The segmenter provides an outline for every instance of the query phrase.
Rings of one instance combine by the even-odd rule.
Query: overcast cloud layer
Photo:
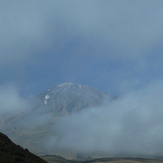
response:
[[[27,101],[24,96],[40,94],[40,92],[61,82],[70,81],[88,85],[112,94],[122,94],[121,98],[116,102],[95,110],[89,109],[85,112],[66,117],[61,120],[53,130],[58,133],[50,139],[49,144],[53,143],[60,148],[70,148],[75,151],[98,152],[104,152],[116,154],[119,152],[125,153],[158,154],[163,150],[162,140],[163,132],[161,127],[163,122],[161,117],[162,113],[162,94],[163,90],[162,81],[163,76],[162,72],[163,68],[163,48],[162,44],[163,40],[163,0],[72,0],[13,0],[0,0],[0,117],[2,122],[2,116],[11,113],[16,114],[28,110]],[[51,116],[46,114],[45,117],[35,112],[33,115],[29,114],[26,120],[31,122],[37,126],[39,122],[43,122],[47,123]],[[105,144],[106,140],[112,143],[109,146]],[[21,125],[29,127],[25,122],[21,122]],[[58,141],[58,136],[62,136],[62,141]],[[84,143],[78,140],[84,139]],[[98,147],[98,151],[94,150]]]
[[[41,0],[35,0],[23,1],[17,0],[13,1],[9,0],[0,0],[0,65],[1,83],[5,83],[11,81],[15,83],[25,90],[33,93],[37,93],[49,87],[65,81],[69,81],[86,84],[98,88],[102,90],[121,93],[134,88],[142,86],[154,80],[159,80],[163,77],[161,73],[162,67],[162,52],[163,20],[162,22],[163,13],[162,9],[163,3],[161,0],[153,1],[155,0],[122,0],[102,0],[104,1],[96,0],[72,0],[68,1],[50,0],[45,1]]]

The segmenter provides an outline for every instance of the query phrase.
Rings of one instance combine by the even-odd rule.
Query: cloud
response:
[[[70,33],[71,37],[76,37],[77,34],[82,41],[77,50],[80,52],[87,47],[89,49],[94,49],[94,53],[90,54],[86,53],[86,55],[101,56],[108,58],[120,57],[122,59],[133,59],[142,57],[147,55],[152,48],[156,46],[157,42],[160,42],[162,33],[162,23],[161,19],[163,12],[161,11],[161,7],[163,4],[161,1],[153,2],[155,1],[135,1],[131,3],[131,1],[126,0],[124,1],[72,1],[61,3],[62,8],[59,12],[59,21],[63,23],[67,28],[64,30],[68,33]]]
[[[1,84],[0,89],[0,116],[3,116],[3,114],[17,114],[17,113],[25,111],[27,108],[27,102],[20,94],[18,90],[14,86],[8,85],[2,86]]]
[[[17,1],[12,2],[9,0],[6,1],[2,0],[0,3],[1,4],[0,9],[1,9],[0,14],[0,23],[1,27],[0,32],[1,36],[0,43],[1,46],[0,51],[1,52],[0,59],[1,66],[8,66],[11,64],[17,63],[21,64],[21,62],[26,63],[27,63],[33,59],[35,59],[41,55],[37,54],[37,49],[43,50],[46,45],[46,35],[49,36],[49,35],[46,28],[46,17],[42,16],[44,15],[44,9],[42,14],[42,9],[44,8],[44,4],[39,3],[40,2],[36,0],[34,1],[28,1],[28,2],[16,0]],[[38,8],[38,2],[40,5]]]
[[[15,123],[24,113],[28,113],[28,112],[30,108],[31,104],[29,104],[27,99],[26,99],[21,95],[19,90],[15,86],[10,84],[5,84],[7,85],[1,85],[0,88],[0,128],[1,132],[3,132],[7,134],[11,133],[12,136],[11,130],[12,132],[12,126],[16,124]]]
[[[3,131],[15,139],[20,143],[19,137],[14,137],[17,131],[23,137],[25,133],[34,133],[40,130],[46,131],[47,127],[51,126],[47,133],[42,138],[42,143],[38,144],[40,145],[43,153],[50,154],[60,154],[64,156],[68,153],[84,156],[157,156],[161,156],[163,148],[162,139],[163,135],[162,122],[163,124],[162,116],[163,112],[162,108],[163,104],[162,102],[163,92],[163,81],[152,83],[136,91],[128,92],[128,93],[109,103],[96,108],[88,108],[82,111],[61,117],[54,122],[53,115],[42,108],[31,107],[31,102],[29,106],[28,100],[24,99],[19,92],[18,89],[10,85],[0,86],[0,122],[1,131]]]
[[[54,127],[54,134],[46,145],[49,149],[50,147],[52,151],[57,149],[60,153],[57,154],[63,154],[63,152],[68,151],[77,154],[82,154],[87,156],[94,155],[117,156],[157,156],[162,155],[163,146],[162,142],[163,132],[162,126],[163,122],[162,117],[163,112],[162,108],[163,104],[162,100],[163,92],[163,82],[159,82],[154,84],[146,86],[146,87],[135,92],[131,92],[120,98],[108,104],[98,108],[89,108],[80,112],[65,116],[60,119]]]
[[[65,1],[47,0],[28,0],[30,1],[18,0],[13,1],[7,0],[0,0],[0,65],[1,81],[4,83],[9,80],[16,80],[23,87],[33,87],[37,85],[38,91],[43,88],[44,82],[55,83],[65,80],[81,81],[97,87],[107,88],[107,92],[112,86],[113,92],[120,91],[125,93],[134,88],[140,88],[144,86],[148,83],[162,79],[161,73],[162,67],[162,45],[163,25],[162,21],[163,13],[162,9],[163,5],[163,0],[133,0],[132,2],[129,0],[102,0],[84,0],[80,1],[74,0]],[[162,144],[155,147],[155,144],[160,143],[162,133],[159,122],[162,123],[160,118],[161,110],[162,82],[149,86],[138,91],[129,93],[115,102],[99,109],[89,109],[85,112],[65,117],[60,121],[54,129],[57,134],[50,141],[56,143],[58,148],[70,148],[79,152],[86,148],[86,144],[88,144],[86,152],[91,153],[97,147],[99,152],[108,152],[112,149],[113,153],[117,154],[117,147],[121,153],[131,151],[131,154],[137,151],[141,153],[151,153],[162,149]],[[20,94],[17,88],[10,86],[6,86],[0,85],[0,117],[5,114],[14,114],[28,109],[26,101]],[[30,128],[31,124],[36,124],[31,127],[38,126],[42,122],[47,123],[51,117],[48,113],[44,116],[40,113],[27,114],[26,120],[31,122],[29,126],[21,121],[22,125],[25,125]],[[62,141],[54,142],[60,134],[62,137]],[[104,140],[108,140],[112,142],[109,148]],[[140,149],[141,141],[145,147]],[[158,136],[152,139],[152,135],[157,134]],[[80,145],[73,145],[73,140]],[[83,136],[85,143],[80,143],[82,139]],[[147,140],[145,135],[150,135]],[[106,134],[100,135],[103,131]],[[131,131],[133,127],[136,131]],[[152,111],[154,107],[156,111]],[[82,131],[83,135],[79,135]],[[125,145],[126,141],[128,145]]]
[[[18,61],[24,61],[28,59],[40,57],[38,53],[49,48],[57,53],[66,46],[70,45],[74,46],[74,50],[83,53],[87,49],[92,49],[95,53],[88,53],[85,55],[102,56],[107,58],[118,57],[128,59],[140,57],[148,54],[150,50],[159,44],[162,40],[162,36],[163,32],[162,27],[162,19],[163,13],[162,8],[163,2],[159,1],[155,2],[151,0],[139,1],[141,0],[133,1],[132,4],[129,0],[119,1],[121,0],[113,1],[104,0],[103,2],[97,0],[93,1],[73,1],[75,0],[67,1],[59,1],[59,2],[50,0],[46,1],[39,0],[25,2],[17,0],[13,2],[1,0],[1,17],[0,21],[1,27],[0,34],[2,36],[0,40],[1,48],[1,64],[5,63],[5,64]],[[75,44],[74,40],[79,40],[80,44],[74,45]]]
[[[161,0],[156,1],[150,0],[133,0],[132,2],[128,0],[109,0],[103,0],[102,2],[98,0],[86,0],[78,1],[74,0],[66,1],[43,0],[23,1],[17,0],[13,1],[7,0],[1,0],[0,3],[0,55],[0,72],[6,80],[13,78],[24,86],[26,82],[37,83],[41,83],[39,87],[42,87],[46,81],[41,81],[45,78],[50,85],[58,84],[63,81],[81,82],[98,87],[97,85],[103,85],[108,89],[106,85],[113,78],[113,83],[119,80],[125,83],[130,77],[132,83],[136,83],[140,78],[140,83],[144,83],[141,80],[148,77],[139,75],[139,71],[146,74],[151,71],[152,65],[156,63],[155,69],[159,70],[163,68],[161,62],[162,54],[162,44],[163,26],[162,21],[163,13],[162,9],[163,3]],[[101,76],[95,85],[94,83],[96,76]],[[14,74],[13,77],[7,77],[3,74]],[[119,83],[117,83],[114,89],[118,87]],[[124,65],[130,65],[126,69]],[[57,76],[54,80],[54,73]],[[86,82],[81,79],[88,79]],[[156,62],[155,58],[159,58]],[[118,76],[122,77],[120,80]],[[94,81],[91,81],[92,77]],[[132,76],[127,74],[132,74]]]

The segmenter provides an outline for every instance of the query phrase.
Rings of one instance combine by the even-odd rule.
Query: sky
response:
[[[73,82],[88,85],[102,91],[114,94],[123,94],[129,91],[138,89],[148,84],[162,80],[163,77],[162,72],[163,48],[162,44],[163,40],[163,10],[163,0],[101,0],[37,0],[31,0],[27,1],[23,0],[0,0],[0,84],[1,87],[12,86],[16,87],[24,96],[29,96],[36,95],[43,91],[60,83],[65,82]]]
[[[162,139],[163,135],[162,122],[162,108],[163,76],[162,72],[163,68],[163,45],[163,0],[45,0],[0,0],[0,120],[1,128],[5,122],[3,118],[8,114],[16,115],[21,112],[28,112],[31,108],[26,97],[34,96],[58,84],[65,82],[71,82],[83,84],[114,95],[118,95],[119,98],[113,102],[95,109],[90,108],[85,111],[62,117],[53,128],[55,135],[52,135],[47,145],[49,149],[51,144],[61,149],[66,148],[79,152],[84,151],[88,153],[95,152],[112,152],[111,154],[125,153],[136,154],[158,154],[162,155],[163,148]],[[19,125],[23,125],[30,129],[31,126],[36,128],[43,123],[49,123],[51,114],[45,114],[32,113],[26,116],[27,120],[21,121]],[[111,142],[110,146],[106,146],[106,141]],[[78,140],[84,137],[84,142]],[[79,144],[74,147],[74,142]],[[98,151],[94,151],[98,146]],[[59,137],[63,138],[58,141]]]

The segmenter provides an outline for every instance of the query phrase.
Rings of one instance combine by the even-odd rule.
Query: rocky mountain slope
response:
[[[26,149],[24,149],[18,145],[14,144],[7,136],[1,133],[0,134],[0,162],[3,163],[45,163],[47,162],[43,160],[35,155],[31,153]]]
[[[79,111],[85,108],[91,107],[95,107],[101,105],[104,101],[108,101],[112,100],[113,97],[106,94],[95,89],[89,87],[85,85],[83,85],[72,83],[62,83],[53,88],[50,89],[42,93],[39,97],[39,103],[37,107],[40,109],[40,108],[45,109],[48,111],[51,111],[54,116],[55,116],[72,113],[78,111]]]
[[[53,129],[56,123],[62,116],[71,114],[77,112],[83,111],[89,107],[96,107],[101,105],[105,102],[109,102],[114,99],[113,97],[97,90],[84,85],[77,84],[71,83],[62,83],[40,94],[36,99],[36,103],[35,107],[26,112],[15,117],[6,118],[2,127],[0,124],[1,131],[8,135],[18,144],[29,149],[34,153],[40,155],[51,154],[55,154],[55,152],[48,149],[45,142],[54,134]]]

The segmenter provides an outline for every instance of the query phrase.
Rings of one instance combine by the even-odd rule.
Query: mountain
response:
[[[35,155],[31,153],[26,149],[24,149],[18,145],[14,144],[7,136],[1,133],[0,134],[0,162],[3,163],[20,163],[18,162],[23,163],[46,163],[45,161]]]
[[[29,149],[34,153],[39,155],[52,154],[56,154],[54,150],[48,148],[46,142],[52,137],[54,133],[53,129],[57,121],[64,116],[67,115],[86,110],[89,107],[95,108],[101,105],[106,102],[110,102],[110,101],[114,100],[114,97],[105,93],[99,91],[95,89],[88,86],[72,83],[62,83],[42,93],[35,98],[35,103],[36,103],[34,107],[28,111],[22,114],[18,114],[14,117],[10,117],[3,121],[3,127],[0,123],[1,132],[2,131],[6,134],[11,137],[13,141],[20,145]]]
[[[89,107],[95,107],[100,105],[103,104],[104,101],[109,101],[113,99],[113,96],[110,96],[106,94],[95,89],[89,87],[85,85],[83,85],[72,83],[64,83],[57,85],[57,86],[46,91],[39,95],[39,100],[40,98],[39,105],[37,106],[40,110],[40,108],[45,109],[52,112],[54,116],[73,113]]]

